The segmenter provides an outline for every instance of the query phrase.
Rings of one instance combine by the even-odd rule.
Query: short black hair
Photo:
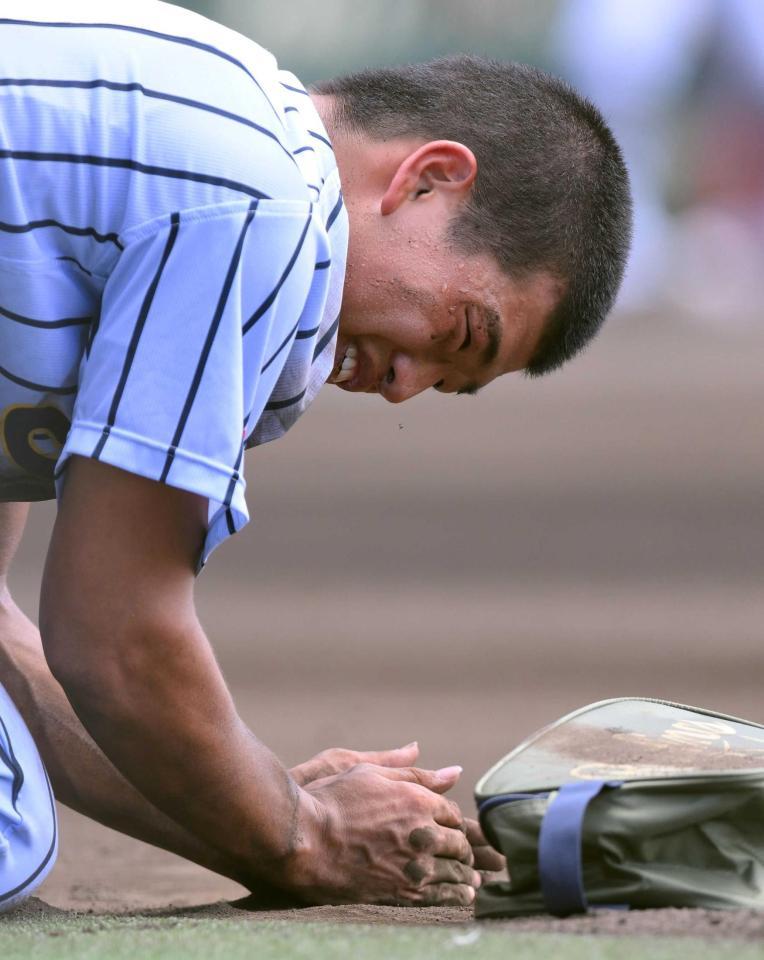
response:
[[[562,293],[551,314],[525,373],[537,377],[560,366],[595,336],[613,304],[624,272],[630,242],[632,217],[628,173],[619,147],[598,109],[565,82],[529,65],[458,54],[412,65],[364,71],[318,84],[316,92],[334,97],[335,121],[378,140],[405,137],[457,140],[470,148],[476,156],[479,170],[469,198],[449,230],[452,241],[465,252],[488,252],[508,275],[519,279],[544,270],[561,282]]]

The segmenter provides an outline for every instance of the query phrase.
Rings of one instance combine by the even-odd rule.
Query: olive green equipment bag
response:
[[[575,711],[533,735],[488,771],[475,786],[480,822],[489,842],[508,858],[509,882],[488,882],[477,892],[476,917],[510,917],[548,912],[560,916],[586,912],[590,908],[706,907],[764,909],[764,726],[706,710],[648,698],[623,698],[599,702]]]

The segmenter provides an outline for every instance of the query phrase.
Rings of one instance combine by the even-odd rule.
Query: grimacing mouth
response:
[[[329,379],[330,383],[338,384],[350,380],[354,376],[357,371],[358,365],[358,349],[356,345],[351,342],[346,348],[341,358],[336,365]]]
[[[326,382],[336,385],[351,392],[381,393],[383,384],[392,384],[396,378],[394,366],[388,360],[384,374],[379,373],[379,366],[369,356],[362,352],[357,342],[351,341],[344,348],[336,361],[332,371]]]

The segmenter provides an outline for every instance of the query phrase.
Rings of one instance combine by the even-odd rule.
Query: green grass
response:
[[[267,960],[393,960],[398,957],[413,960],[562,960],[683,960],[762,960],[762,946],[732,942],[705,944],[694,939],[633,937],[613,938],[564,935],[513,934],[509,932],[478,927],[445,929],[294,923],[279,920],[262,922],[183,918],[74,916],[61,919],[0,919],[0,957],[4,960],[56,960],[95,958],[157,960],[237,960],[241,958]]]

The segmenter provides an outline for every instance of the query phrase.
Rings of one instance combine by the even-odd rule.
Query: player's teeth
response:
[[[339,369],[336,375],[332,378],[331,382],[338,383],[346,381],[354,375],[358,364],[358,348],[354,345],[349,345],[346,349]]]

